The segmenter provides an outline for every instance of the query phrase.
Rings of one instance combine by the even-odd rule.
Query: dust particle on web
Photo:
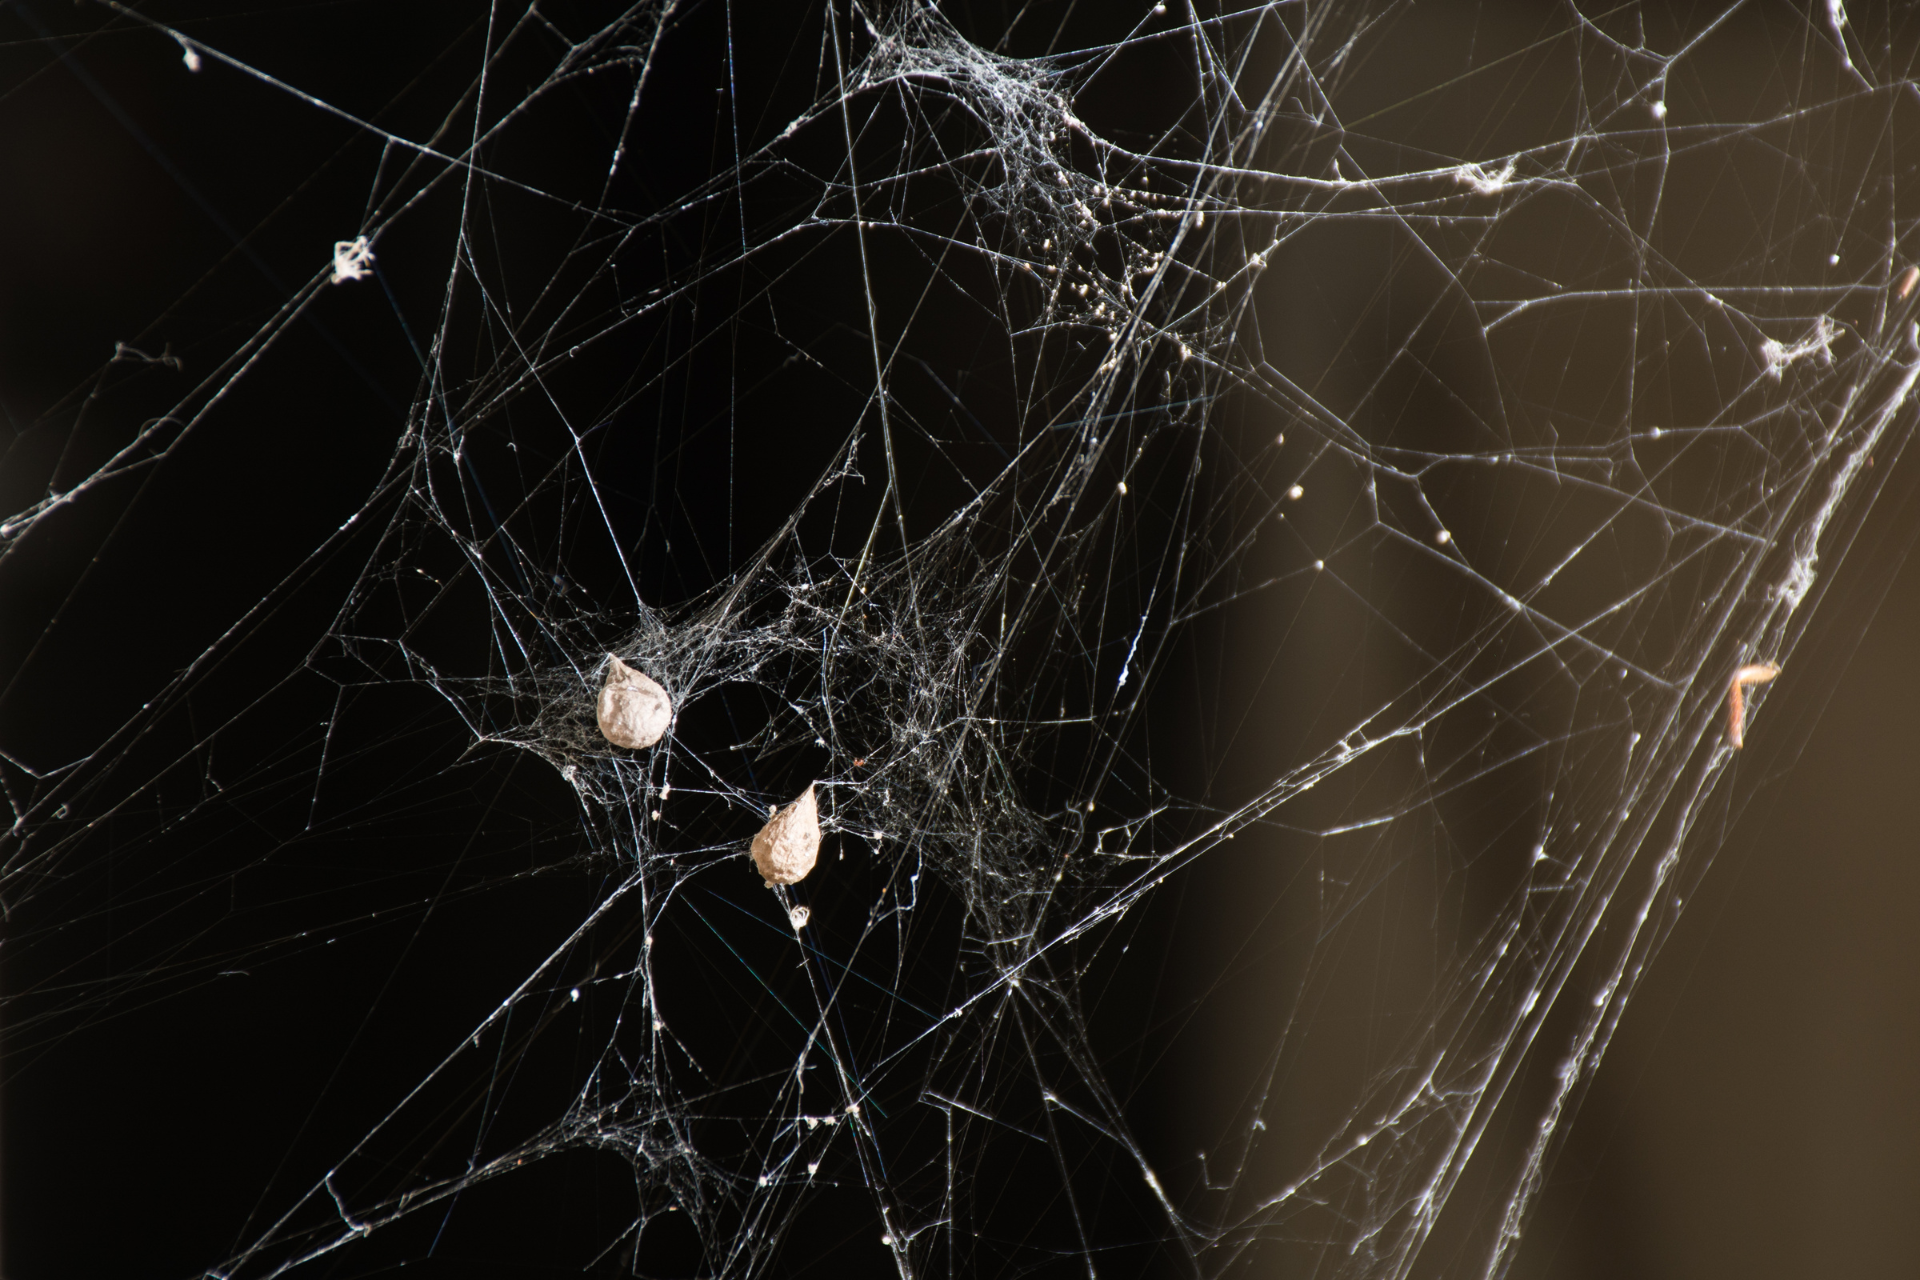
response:
[[[665,735],[672,718],[672,703],[665,689],[647,675],[627,665],[616,656],[609,655],[609,666],[597,703],[598,727],[607,740],[617,747],[640,749],[651,747]]]
[[[775,813],[754,837],[751,846],[751,854],[756,867],[769,885],[790,885],[803,879],[815,866],[821,838],[814,785],[810,784],[796,801]]]

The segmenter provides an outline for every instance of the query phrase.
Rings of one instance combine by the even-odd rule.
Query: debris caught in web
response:
[[[1754,664],[1741,667],[1734,674],[1730,683],[1728,698],[1728,734],[1731,746],[1737,751],[1743,747],[1745,713],[1743,692],[1746,687],[1768,683],[1780,673],[1780,668],[1773,664]]]
[[[350,241],[339,241],[334,244],[331,283],[337,284],[366,278],[371,272],[374,256],[368,236],[360,236]],[[197,54],[189,47],[186,55],[195,61],[189,61],[189,69],[197,71]]]

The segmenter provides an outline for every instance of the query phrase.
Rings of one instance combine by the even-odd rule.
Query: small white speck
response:
[[[1436,543],[1443,546],[1448,545],[1452,539],[1449,530],[1441,529],[1434,535]]]
[[[1283,433],[1277,435],[1276,440],[1276,447],[1283,447],[1285,443],[1285,437]]]
[[[1128,486],[1124,480],[1118,483],[1117,488],[1117,492],[1122,496],[1126,495],[1128,491]]]
[[[1655,426],[1650,429],[1650,438],[1655,439],[1660,439],[1664,433],[1661,427]]]
[[[369,237],[360,236],[353,240],[335,242],[333,249],[333,266],[331,282],[335,284],[363,279],[370,275],[375,256],[370,247]]]
[[[1829,255],[1829,261],[1830,265],[1837,265],[1840,260],[1840,256],[1836,253]]]
[[[1314,567],[1317,571],[1324,570],[1325,565],[1323,560],[1316,560],[1314,563]]]
[[[1289,488],[1287,492],[1287,498],[1290,500],[1298,500],[1304,496],[1304,486],[1296,484]]]
[[[578,1002],[580,998],[580,992],[577,987],[570,990],[570,998],[572,1002]]]
[[[1655,120],[1664,120],[1667,114],[1667,104],[1662,100],[1657,100],[1650,104],[1650,110]]]
[[[652,1029],[656,1032],[664,1030],[664,1022],[657,1018],[652,1021]]]

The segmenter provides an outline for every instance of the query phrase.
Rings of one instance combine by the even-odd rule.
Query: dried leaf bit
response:
[[[609,742],[622,748],[649,748],[665,735],[672,718],[672,704],[666,691],[659,683],[610,654],[608,671],[597,702],[598,727]]]
[[[813,868],[817,858],[821,837],[814,787],[811,783],[796,801],[775,813],[753,839],[750,851],[756,867],[769,885],[790,885],[803,879]]]
[[[1743,666],[1736,670],[1729,685],[1728,702],[1728,734],[1731,746],[1736,750],[1742,749],[1745,729],[1745,713],[1743,691],[1746,687],[1768,683],[1780,673],[1780,667],[1765,663]]]

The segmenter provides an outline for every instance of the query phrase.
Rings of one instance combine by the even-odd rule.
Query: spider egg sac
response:
[[[775,813],[751,841],[751,854],[756,867],[769,885],[790,885],[803,879],[815,866],[821,838],[814,785],[810,784],[796,801]]]
[[[665,735],[672,718],[672,704],[666,691],[659,683],[610,654],[608,671],[597,702],[597,719],[600,730],[608,741],[617,747],[643,749],[653,746]]]

